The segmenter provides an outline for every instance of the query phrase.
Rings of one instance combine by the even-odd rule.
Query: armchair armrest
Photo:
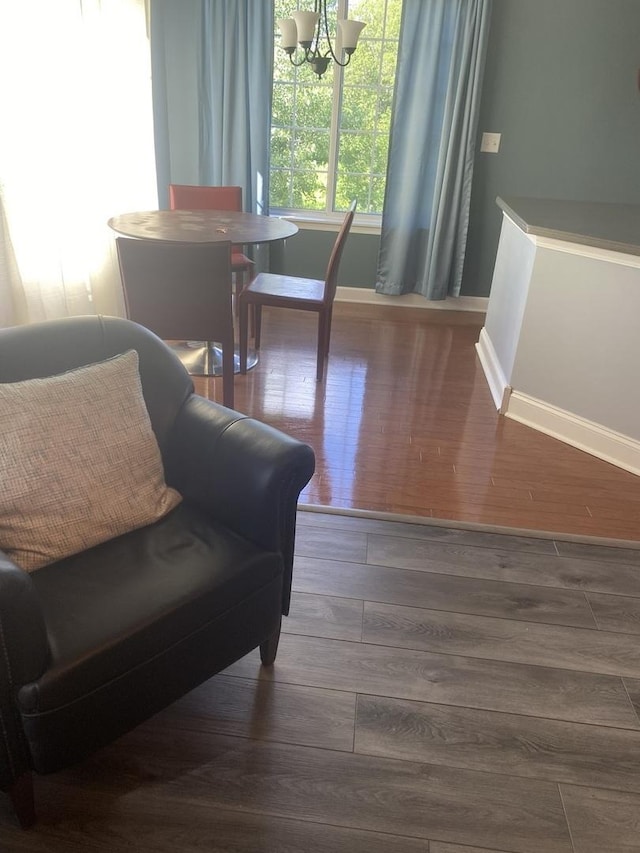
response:
[[[34,586],[30,576],[9,559],[5,553],[0,550],[0,655],[3,659],[7,677],[15,687],[35,679],[45,670],[49,659],[49,649],[44,619]],[[0,684],[4,680],[0,676]]]
[[[175,421],[165,459],[167,482],[180,492],[185,500],[196,504],[213,517],[258,546],[282,554],[286,572],[283,612],[288,613],[290,580],[292,571],[296,513],[298,496],[313,474],[315,463],[314,451],[307,445],[263,423],[193,394],[186,402]]]
[[[15,703],[15,696],[20,686],[35,679],[44,671],[49,659],[49,649],[44,620],[31,577],[10,560],[4,552],[0,551],[0,725],[2,733],[0,740],[0,789],[8,789],[29,766],[29,761],[24,744],[24,736]]]

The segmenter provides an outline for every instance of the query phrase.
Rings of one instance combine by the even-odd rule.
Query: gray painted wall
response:
[[[286,243],[284,273],[290,275],[323,279],[331,251],[337,235],[337,231],[302,230]],[[377,260],[380,239],[378,235],[355,232],[351,231],[347,241],[339,270],[338,285],[353,287],[371,288],[375,287]]]
[[[493,14],[478,131],[502,132],[499,154],[478,153],[475,165],[470,227],[462,291],[465,295],[489,295],[502,217],[494,201],[497,195],[544,197],[567,199],[640,203],[640,95],[636,83],[640,57],[640,0],[494,0]]]

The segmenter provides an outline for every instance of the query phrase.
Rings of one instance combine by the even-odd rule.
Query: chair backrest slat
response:
[[[325,281],[326,282],[324,299],[325,303],[330,303],[334,300],[336,291],[338,271],[347,237],[350,231],[354,216],[357,204],[357,200],[354,199],[351,204],[346,214],[338,234],[331,253],[327,269]]]

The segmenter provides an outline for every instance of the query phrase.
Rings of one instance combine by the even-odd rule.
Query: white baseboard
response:
[[[336,301],[354,303],[435,310],[444,310],[467,311],[485,313],[488,306],[488,297],[476,297],[462,296],[455,298],[449,297],[444,300],[431,301],[418,294],[413,293],[400,296],[392,296],[376,293],[373,289],[366,287],[349,287],[339,286],[336,291]]]
[[[514,390],[509,397],[506,416],[529,426],[635,474],[640,475],[640,441],[634,439],[547,403]]]
[[[488,384],[496,408],[502,413],[504,413],[504,403],[510,392],[509,386],[499,361],[492,343],[484,327],[483,327],[480,333],[479,341],[476,344],[476,350]]]

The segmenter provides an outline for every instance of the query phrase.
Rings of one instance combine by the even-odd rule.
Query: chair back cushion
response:
[[[241,212],[243,208],[242,197],[242,186],[204,186],[169,184],[170,210],[224,210]]]
[[[0,496],[0,548],[27,572],[158,520],[181,501],[180,495],[165,484],[162,460],[143,397],[136,352],[131,350],[106,361],[74,369],[62,374],[0,385],[0,474],[3,486]]]
[[[170,210],[215,210],[243,212],[243,191],[241,186],[209,186],[170,184],[169,189]],[[232,264],[238,267],[247,265],[251,263],[250,259],[242,255],[241,246],[233,246]]]
[[[231,247],[230,242],[209,243],[175,242],[152,240],[141,240],[118,237],[116,243],[128,317],[152,331],[163,340],[233,342]]]

